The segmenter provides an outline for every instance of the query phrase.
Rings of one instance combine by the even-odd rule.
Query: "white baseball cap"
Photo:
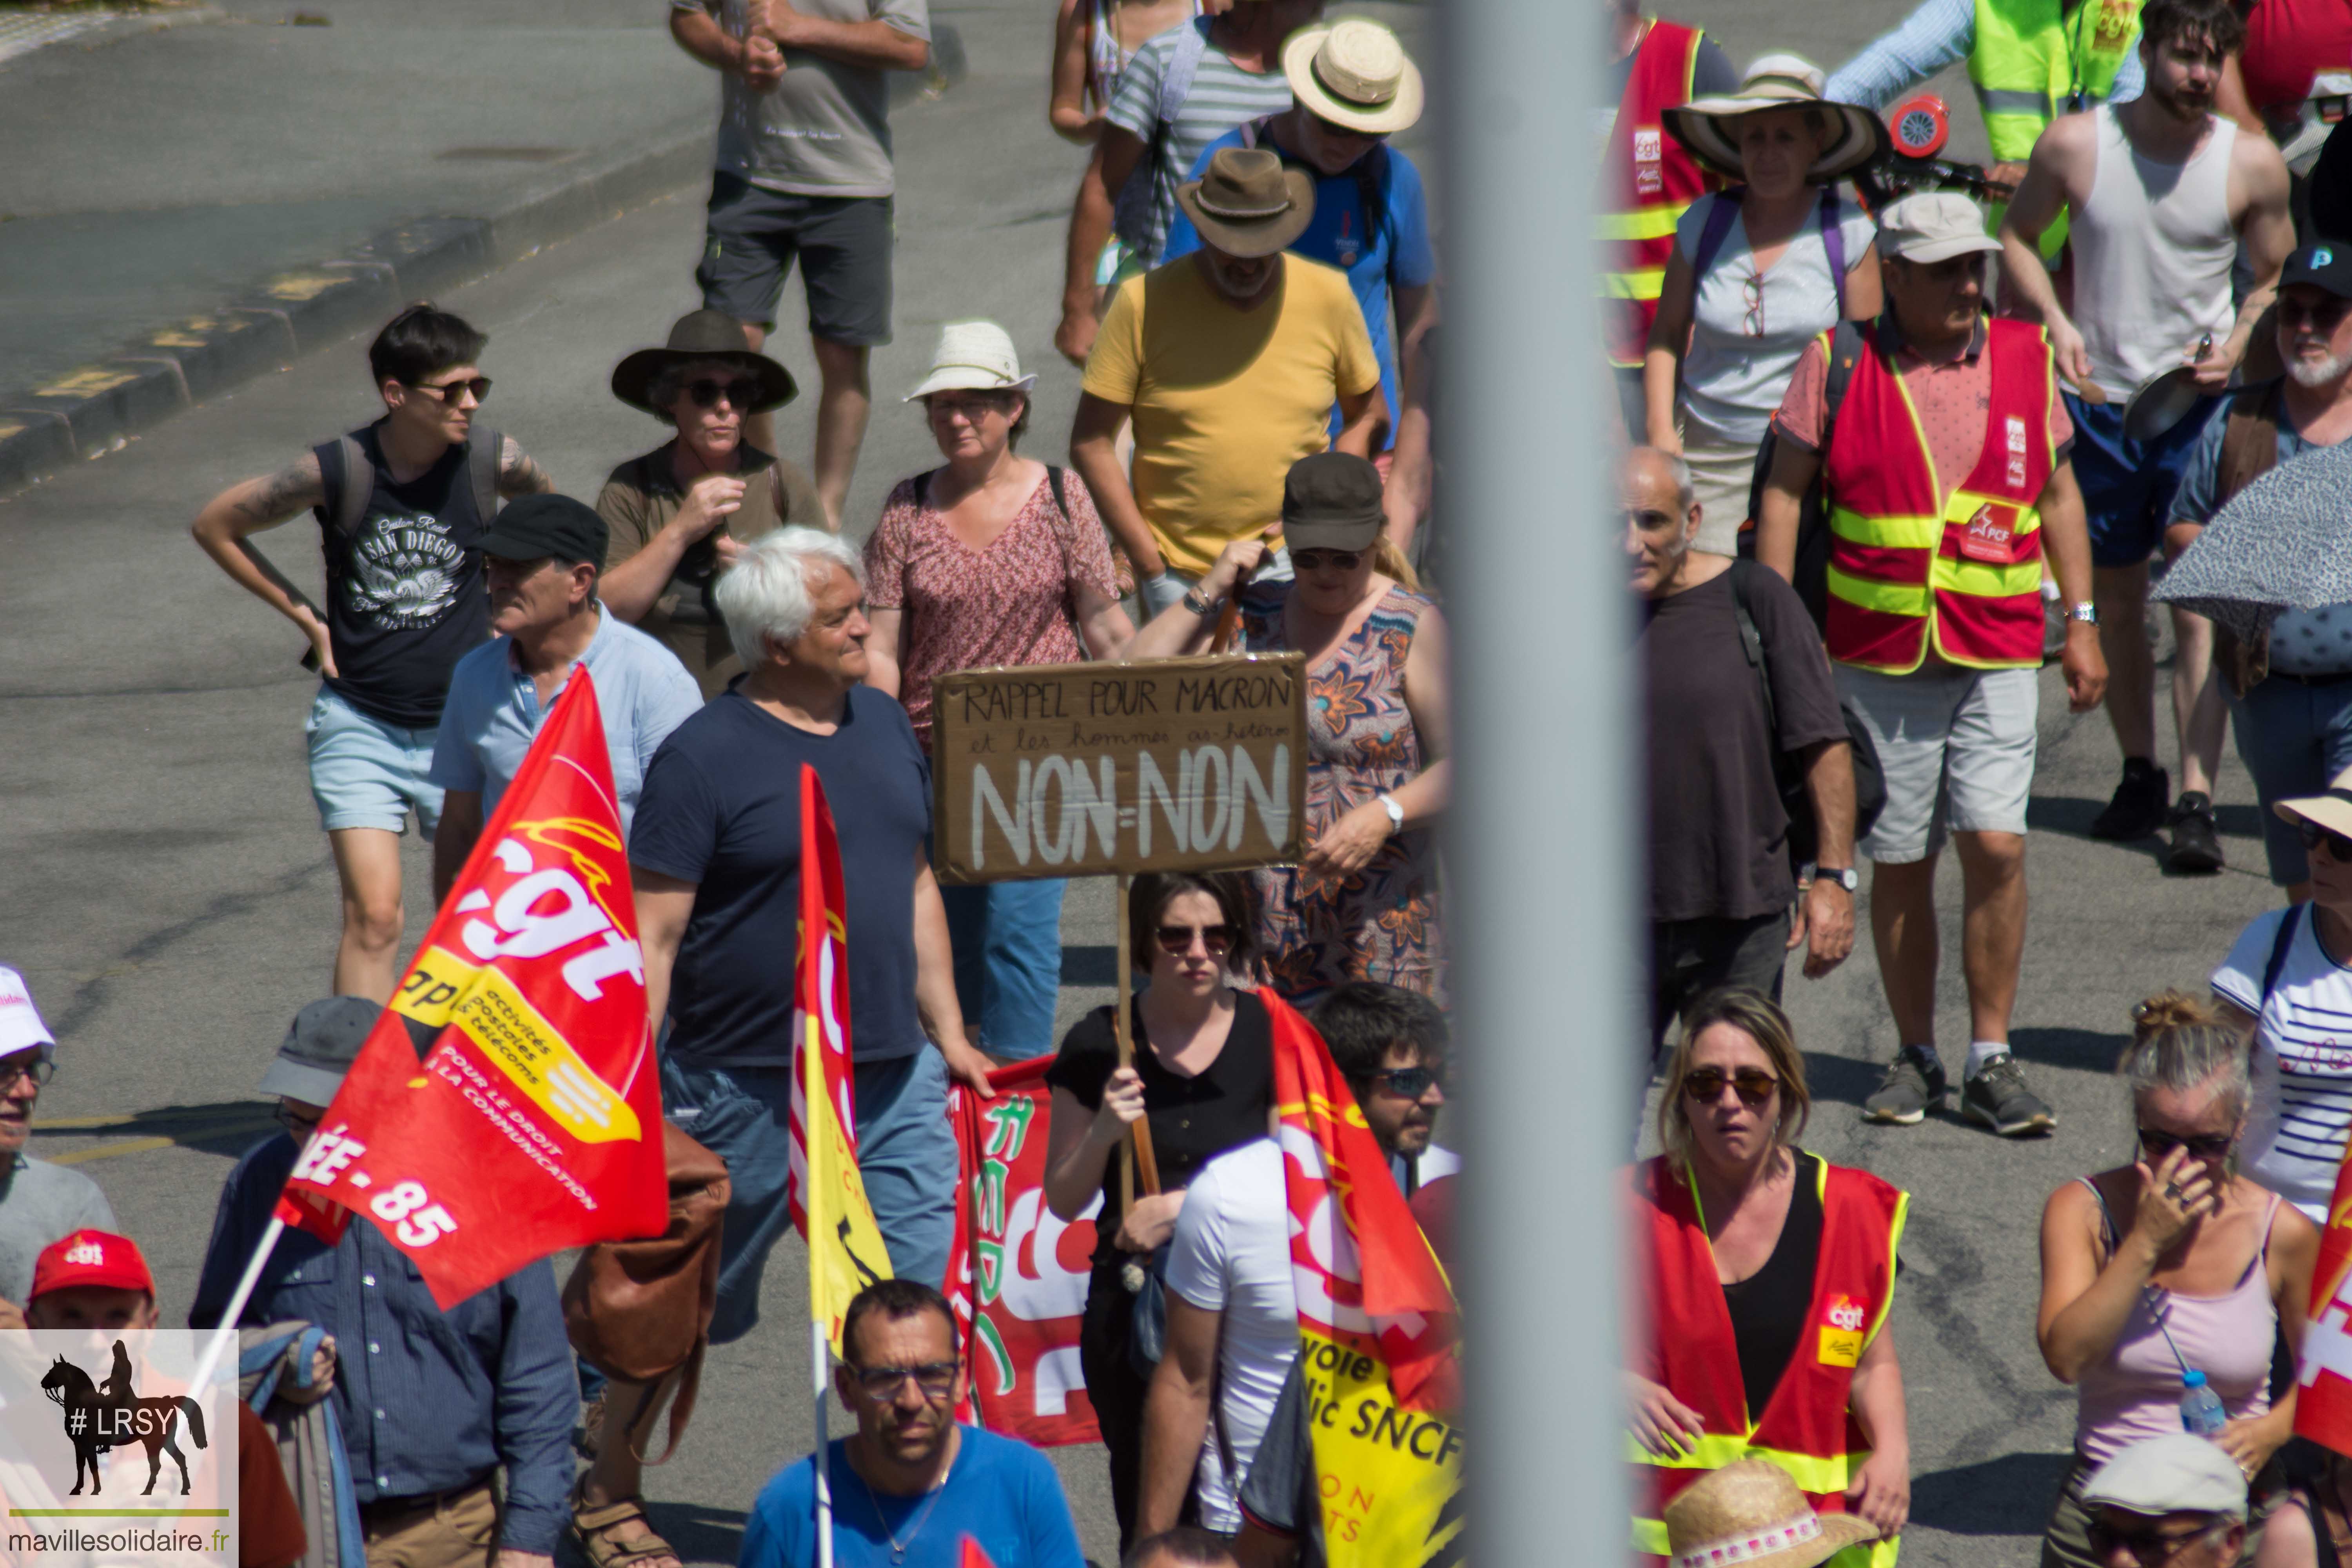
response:
[[[1919,192],[1885,206],[1878,215],[1880,249],[1885,254],[1920,264],[1932,264],[1969,253],[1999,253],[2000,244],[1985,231],[1985,214],[1967,196],[1956,192]]]
[[[2081,1498],[2087,1507],[2111,1507],[2155,1518],[2172,1512],[2202,1512],[2243,1519],[2248,1510],[2248,1483],[2236,1460],[2210,1439],[2183,1431],[2145,1439],[2124,1448],[2088,1479]]]
[[[38,1047],[46,1059],[53,1058],[56,1040],[42,1020],[22,974],[13,968],[0,965],[0,1058]]]

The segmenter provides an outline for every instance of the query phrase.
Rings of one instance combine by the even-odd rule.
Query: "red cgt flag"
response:
[[[2339,1168],[2312,1284],[2306,1331],[2299,1356],[2299,1392],[2294,1423],[2294,1432],[2336,1452],[2352,1452],[2352,1149]]]
[[[333,1243],[354,1213],[366,1215],[415,1265],[444,1310],[554,1251],[594,1242],[658,1235],[667,1222],[667,1194],[659,1100],[627,862],[596,692],[586,668],[576,667],[409,968],[293,1171],[276,1216]]]

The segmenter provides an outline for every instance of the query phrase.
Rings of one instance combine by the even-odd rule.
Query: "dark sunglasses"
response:
[[[936,1402],[951,1392],[959,1363],[951,1360],[908,1366],[852,1367],[848,1369],[865,1397],[877,1404],[894,1399],[906,1380],[912,1377],[926,1399]]]
[[[1299,571],[1318,571],[1328,569],[1344,572],[1354,571],[1362,561],[1362,552],[1330,550],[1309,549],[1292,552],[1293,569]]]
[[[733,408],[743,410],[752,407],[758,399],[760,388],[756,381],[749,379],[723,382],[706,379],[690,383],[685,390],[698,407],[715,407],[723,396]]]
[[[471,378],[442,384],[410,384],[414,390],[433,395],[446,405],[456,405],[463,394],[469,392],[478,403],[486,400],[493,384],[488,377],[476,376]]]
[[[2341,863],[2352,864],[2352,837],[2324,827],[2308,820],[2302,820],[2297,825],[2299,837],[2306,852],[2317,850],[2324,843],[2330,858]]]
[[[2334,298],[2326,302],[2308,307],[2283,300],[2276,306],[2280,323],[2293,329],[2306,321],[2324,331],[2331,331],[2344,320],[2348,310],[2352,310],[2352,301]]]
[[[2191,1543],[2213,1533],[2221,1525],[2210,1524],[2183,1531],[2168,1532],[2155,1529],[2129,1533],[2117,1532],[2103,1521],[2095,1521],[2088,1526],[2088,1540],[2093,1554],[2104,1560],[2120,1546],[2143,1568],[2158,1568]]]
[[[1687,1097],[1705,1105],[1717,1102],[1727,1083],[1732,1087],[1742,1103],[1752,1108],[1766,1104],[1776,1091],[1780,1082],[1777,1077],[1754,1068],[1741,1068],[1727,1075],[1720,1068],[1704,1068],[1689,1070],[1683,1081],[1683,1091]]]
[[[2146,1127],[2137,1129],[2138,1141],[2144,1152],[2152,1159],[2160,1161],[2177,1148],[2185,1149],[2193,1156],[2206,1161],[2219,1161],[2229,1154],[2235,1142],[2234,1135],[2225,1134],[2182,1137]]]
[[[281,1102],[273,1113],[273,1120],[299,1142],[305,1141],[319,1127],[320,1117],[304,1116]]]
[[[1161,949],[1171,956],[1181,957],[1191,952],[1195,936],[1199,937],[1212,956],[1221,956],[1230,951],[1234,940],[1234,929],[1230,925],[1221,923],[1205,926],[1162,925],[1156,928],[1155,938]]]
[[[1384,1069],[1372,1074],[1375,1081],[1391,1092],[1411,1100],[1421,1100],[1433,1087],[1443,1090],[1445,1086],[1445,1075],[1442,1069],[1423,1066],[1401,1069]]]

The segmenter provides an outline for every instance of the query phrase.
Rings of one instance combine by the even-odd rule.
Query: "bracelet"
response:
[[[1218,608],[1218,603],[1207,599],[1200,595],[1197,588],[1187,588],[1181,601],[1184,607],[1196,616],[1205,618],[1215,614]]]

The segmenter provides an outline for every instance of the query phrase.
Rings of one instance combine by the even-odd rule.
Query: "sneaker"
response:
[[[2167,862],[2173,870],[2189,873],[2213,873],[2222,869],[2226,861],[2218,838],[2217,822],[2210,796],[2201,792],[2184,792],[2171,816],[2173,838]]]
[[[2122,778],[2110,802],[2090,826],[2090,835],[2095,838],[2122,841],[2152,837],[2166,824],[2168,798],[2168,773],[2142,758],[2126,760]]]
[[[1948,1091],[1948,1080],[1941,1063],[1931,1048],[1908,1047],[1899,1050],[1878,1087],[1863,1103],[1864,1121],[1883,1124],[1911,1125],[1920,1122],[1929,1106],[1941,1104]]]
[[[2055,1118],[2048,1106],[2027,1089],[2022,1070],[2012,1056],[2004,1054],[1991,1058],[1978,1074],[1965,1081],[1961,1110],[1966,1117],[1988,1126],[1999,1135],[2010,1138],[2054,1129]]]

